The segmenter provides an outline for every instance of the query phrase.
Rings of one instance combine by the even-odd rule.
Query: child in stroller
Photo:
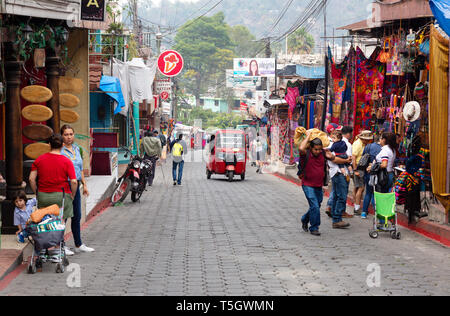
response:
[[[14,225],[18,227],[18,231],[16,233],[17,241],[21,243],[25,243],[25,239],[29,236],[28,235],[25,228],[32,212],[37,203],[36,198],[28,199],[25,192],[21,189],[16,195],[13,200],[15,204],[14,217]]]

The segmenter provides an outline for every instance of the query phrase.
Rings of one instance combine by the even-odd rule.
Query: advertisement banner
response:
[[[234,68],[233,68],[235,76],[256,77],[275,77],[275,58],[235,58],[234,61]]]
[[[229,88],[255,88],[259,86],[261,86],[261,77],[241,76],[236,76],[234,75],[234,71],[233,69],[229,69],[227,70],[226,71],[226,87]]]

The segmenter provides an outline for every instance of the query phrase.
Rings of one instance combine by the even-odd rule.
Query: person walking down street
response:
[[[264,165],[265,157],[265,143],[263,139],[258,132],[257,137],[254,141],[254,146],[256,154],[257,173],[262,174],[262,169]]]
[[[382,169],[386,169],[388,177],[387,183],[381,188],[380,193],[388,193],[392,189],[394,182],[394,167],[396,156],[397,146],[398,148],[396,134],[388,132],[390,133],[382,133],[380,145],[383,147],[380,152],[376,157],[376,162],[381,164],[380,167]]]
[[[161,158],[162,150],[161,142],[159,138],[157,138],[158,134],[156,130],[152,132],[146,130],[145,136],[142,141],[140,148],[141,153],[144,153],[144,158],[150,160],[152,163],[150,174],[148,178],[148,185],[152,187],[156,170],[156,164],[159,158]]]
[[[177,184],[182,187],[182,180],[184,165],[184,156],[187,152],[187,145],[185,141],[183,140],[183,136],[181,133],[178,137],[178,139],[174,141],[171,145],[172,150],[173,164],[172,172],[173,176],[173,185],[176,186]],[[177,173],[177,168],[178,170],[178,176]]]
[[[302,227],[305,232],[309,232],[313,235],[320,236],[319,227],[321,223],[320,216],[320,207],[323,200],[323,188],[327,174],[326,173],[326,160],[334,160],[335,158],[328,150],[324,151],[322,141],[318,138],[316,138],[311,141],[311,133],[309,130],[300,146],[300,160],[298,176],[302,181],[302,188],[309,205],[308,212],[301,218]],[[307,149],[309,142],[310,144],[310,149]],[[308,223],[311,226],[308,228]]]
[[[74,143],[75,135],[74,128],[66,124],[61,127],[61,133],[63,140],[63,146],[61,152],[61,154],[69,159],[73,164],[77,180],[77,188],[73,203],[73,216],[71,219],[71,228],[74,239],[75,247],[75,253],[84,252],[93,252],[94,249],[86,246],[82,241],[81,236],[81,220],[82,216],[80,188],[82,185],[83,195],[89,196],[89,193],[85,179],[83,169],[83,159],[82,152],[79,146]]]
[[[40,156],[33,162],[29,178],[30,185],[33,191],[37,196],[38,208],[41,209],[56,204],[62,208],[63,193],[63,189],[65,194],[64,202],[63,219],[66,220],[74,216],[73,211],[73,201],[77,192],[78,184],[74,166],[71,160],[61,154],[61,150],[63,146],[63,137],[59,134],[53,134],[49,139],[51,151]],[[74,253],[66,247],[66,255],[73,255]]]
[[[354,173],[353,179],[354,183],[354,205],[354,215],[361,215],[361,203],[365,185],[364,177],[366,172],[365,168],[358,168],[358,165],[363,155],[364,150],[367,145],[373,141],[373,133],[370,131],[364,131],[359,135],[357,136],[357,140],[353,143],[352,148],[352,162]]]
[[[369,207],[371,202],[373,207],[375,207],[374,196],[374,191],[373,186],[369,185],[370,173],[370,163],[365,172],[364,177],[364,182],[366,187],[366,191],[363,202],[363,209],[361,215],[362,220],[367,218],[367,216]],[[379,143],[379,136],[374,134],[374,142],[369,144],[364,148],[363,155],[369,155],[369,162],[372,163],[381,151],[382,147]]]

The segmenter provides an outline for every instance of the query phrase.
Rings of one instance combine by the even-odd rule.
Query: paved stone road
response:
[[[270,175],[256,175],[254,167],[249,170],[247,180],[228,183],[223,176],[213,176],[212,180],[206,180],[203,163],[186,163],[184,187],[172,187],[168,164],[165,173],[168,182],[165,186],[159,166],[155,186],[143,196],[141,203],[132,204],[129,198],[123,206],[109,209],[82,233],[86,243],[97,250],[91,254],[79,254],[69,259],[81,267],[81,287],[69,288],[66,280],[74,274],[67,271],[64,275],[54,273],[54,266],[50,263],[44,265],[43,271],[32,276],[22,272],[0,295],[243,295],[450,295],[450,250],[413,232],[402,229],[402,241],[392,240],[388,234],[383,234],[375,241],[368,236],[369,220],[350,219],[352,226],[347,230],[332,230],[329,218],[322,216],[321,237],[314,237],[300,229],[300,216],[307,208],[306,201],[299,187]],[[380,287],[369,288],[366,281],[371,272],[366,269],[372,263],[378,264],[381,272]]]

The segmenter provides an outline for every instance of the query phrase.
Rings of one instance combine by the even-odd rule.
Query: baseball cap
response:
[[[328,125],[326,129],[327,133],[330,134],[334,131],[337,130],[341,130],[342,128],[342,126],[340,126],[334,123],[332,123]]]

